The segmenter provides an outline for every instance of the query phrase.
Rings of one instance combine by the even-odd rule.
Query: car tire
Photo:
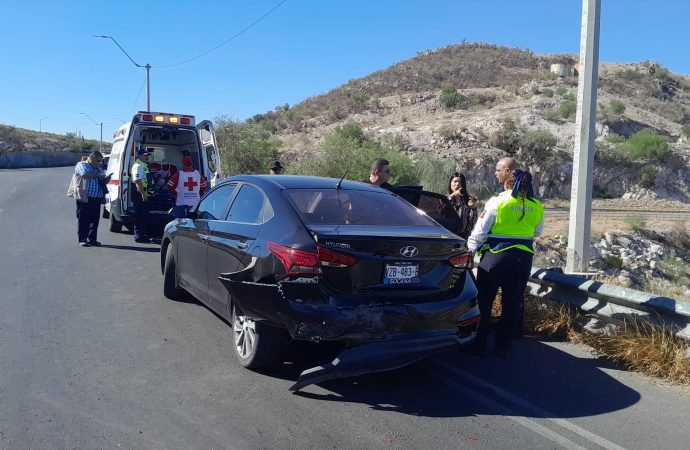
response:
[[[164,296],[169,299],[176,300],[181,298],[184,293],[184,289],[180,288],[177,282],[176,264],[170,244],[167,248],[164,266]]]
[[[110,232],[119,233],[122,231],[122,223],[116,220],[114,214],[110,213],[109,218],[109,226],[108,228]]]
[[[233,346],[237,359],[241,366],[251,369],[258,369],[273,365],[279,361],[282,351],[286,342],[283,330],[271,326],[243,315],[237,306],[232,304],[231,324],[233,329]]]

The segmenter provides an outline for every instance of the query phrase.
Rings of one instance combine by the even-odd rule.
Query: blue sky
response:
[[[286,103],[293,104],[414,56],[417,52],[467,41],[490,43],[528,49],[538,53],[579,53],[582,0],[340,0],[288,0],[261,22],[222,47],[194,61],[172,68],[154,68],[178,63],[215,48],[279,4],[283,0],[236,0],[197,2],[171,0],[65,1],[0,0],[0,123],[58,133],[81,131],[86,137],[98,138],[100,128],[79,112],[86,112],[95,122],[103,122],[103,138],[108,141],[122,119],[129,120],[134,112],[146,109],[145,69],[135,67],[111,40],[95,38],[91,35],[112,35],[139,65],[151,64],[151,110],[195,115],[198,120],[225,116],[239,121]],[[604,62],[630,62],[653,59],[674,72],[690,74],[690,60],[688,56],[690,2],[682,0],[602,0],[600,59]]]

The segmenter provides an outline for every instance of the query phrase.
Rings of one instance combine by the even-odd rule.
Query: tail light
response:
[[[318,256],[320,261],[323,266],[343,268],[345,267],[349,267],[357,263],[358,260],[354,257],[345,254],[339,253],[329,249],[322,247],[318,246],[317,248]]]
[[[473,265],[473,256],[471,252],[465,252],[455,255],[448,260],[449,264],[454,267],[459,268],[472,269]]]
[[[349,267],[357,263],[357,259],[349,255],[342,254],[326,248],[318,246],[317,253],[296,249],[278,244],[269,242],[268,249],[281,260],[284,265],[287,272],[288,276],[299,275],[314,275],[318,276],[323,275],[323,266],[329,267],[342,268]]]
[[[322,268],[317,254],[306,251],[295,249],[275,243],[269,242],[268,249],[281,260],[284,265],[288,275],[322,275]]]
[[[180,123],[183,124],[188,124],[186,125],[190,124],[190,119],[186,117],[184,117],[180,119]]]

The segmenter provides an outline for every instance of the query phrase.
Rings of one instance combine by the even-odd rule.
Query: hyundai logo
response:
[[[411,258],[417,256],[419,252],[417,248],[413,246],[405,246],[400,249],[400,254],[405,257]]]

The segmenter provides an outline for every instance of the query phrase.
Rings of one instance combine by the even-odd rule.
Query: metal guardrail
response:
[[[564,274],[554,270],[548,270],[533,267],[526,292],[530,295],[558,302],[571,304],[588,313],[596,314],[601,320],[594,319],[585,327],[591,331],[603,332],[614,323],[628,322],[632,320],[646,320],[655,324],[672,328],[676,336],[690,341],[690,303],[614,285],[608,285],[599,281],[589,280],[582,276]]]

